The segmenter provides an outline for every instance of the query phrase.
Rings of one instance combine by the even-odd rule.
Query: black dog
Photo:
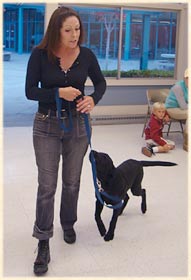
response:
[[[104,206],[103,204],[96,195],[96,203],[95,218],[99,232],[103,236],[105,241],[111,241],[114,237],[114,233],[117,222],[118,216],[121,215],[129,199],[127,192],[130,189],[133,195],[142,197],[141,205],[141,209],[142,213],[145,213],[147,209],[146,198],[146,190],[142,188],[141,184],[144,174],[143,167],[152,166],[172,166],[177,165],[176,163],[160,161],[139,161],[131,159],[125,161],[117,167],[115,167],[112,160],[108,154],[94,151],[90,151],[90,158],[93,154],[95,161],[97,176],[97,178],[101,187],[100,195],[102,199],[106,204],[115,205],[116,203],[113,199],[102,194],[102,190],[112,197],[117,197],[123,201],[122,207],[113,210],[113,214],[110,223],[109,229],[106,234],[106,229],[104,224],[101,218],[101,213]]]

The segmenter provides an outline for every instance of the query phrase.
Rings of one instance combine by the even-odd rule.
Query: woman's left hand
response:
[[[90,112],[94,107],[95,106],[93,98],[90,96],[84,96],[84,97],[78,100],[77,101],[77,111],[81,112],[82,113],[90,113]]]

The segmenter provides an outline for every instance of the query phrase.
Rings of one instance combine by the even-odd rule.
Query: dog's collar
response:
[[[106,193],[104,189],[101,186],[101,182],[96,178],[97,187],[100,194],[101,192],[102,194],[103,195],[116,203],[117,204],[111,205],[113,204],[107,204],[104,202],[103,201],[103,205],[107,206],[109,208],[116,209],[121,208],[124,202],[125,201],[120,199],[120,198],[112,196]]]

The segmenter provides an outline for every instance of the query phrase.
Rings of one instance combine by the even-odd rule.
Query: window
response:
[[[4,50],[15,51],[20,53],[27,52],[31,52],[33,46],[38,44],[42,38],[44,34],[44,4],[36,4],[32,5],[23,3],[17,3],[15,4],[4,4],[3,7],[4,8],[3,19],[4,26],[3,27],[3,34],[4,32],[3,40]]]
[[[122,23],[120,23],[120,18],[121,8],[104,8],[82,7],[74,6],[73,8],[78,12],[82,20],[86,33],[86,37],[84,46],[90,47],[97,57],[99,61],[102,70],[105,76],[117,76],[118,71],[120,71],[120,77],[128,77],[144,75],[157,77],[166,76],[172,77],[174,74],[175,64],[176,44],[175,46],[176,38],[177,12],[152,11],[134,10],[123,9]],[[119,36],[120,24],[122,27],[122,33],[121,44]],[[118,63],[119,50],[121,55],[120,61]],[[120,45],[122,50],[118,49]],[[120,65],[120,69],[118,69],[118,65]]]
[[[23,42],[23,49],[25,52],[29,52],[32,50],[33,46],[38,45],[42,38],[44,33],[44,15],[43,11],[36,9],[37,8],[31,9],[26,8],[24,9],[23,10],[23,37],[24,35]]]
[[[5,8],[4,11],[4,42],[3,40],[4,49],[10,50],[13,51],[17,50],[17,37],[16,35],[18,31],[17,23],[18,19],[18,14],[17,10],[13,8],[8,11]]]

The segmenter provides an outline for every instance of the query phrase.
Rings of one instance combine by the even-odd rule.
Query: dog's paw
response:
[[[119,216],[123,214],[123,211],[125,207],[121,207],[121,209],[119,211]]]
[[[104,237],[104,240],[107,241],[113,240],[114,236],[115,235],[108,232]]]
[[[102,237],[105,236],[106,232],[105,226],[104,228],[100,229],[102,230],[99,229],[100,234]]]
[[[143,214],[147,211],[146,196],[146,192],[144,188],[143,190],[142,197],[141,210]]]
[[[100,233],[101,236],[104,236],[106,233],[106,229],[103,223],[97,223],[98,229]]]
[[[146,203],[142,203],[141,206],[141,210],[143,214],[145,214],[147,210],[147,208]]]

